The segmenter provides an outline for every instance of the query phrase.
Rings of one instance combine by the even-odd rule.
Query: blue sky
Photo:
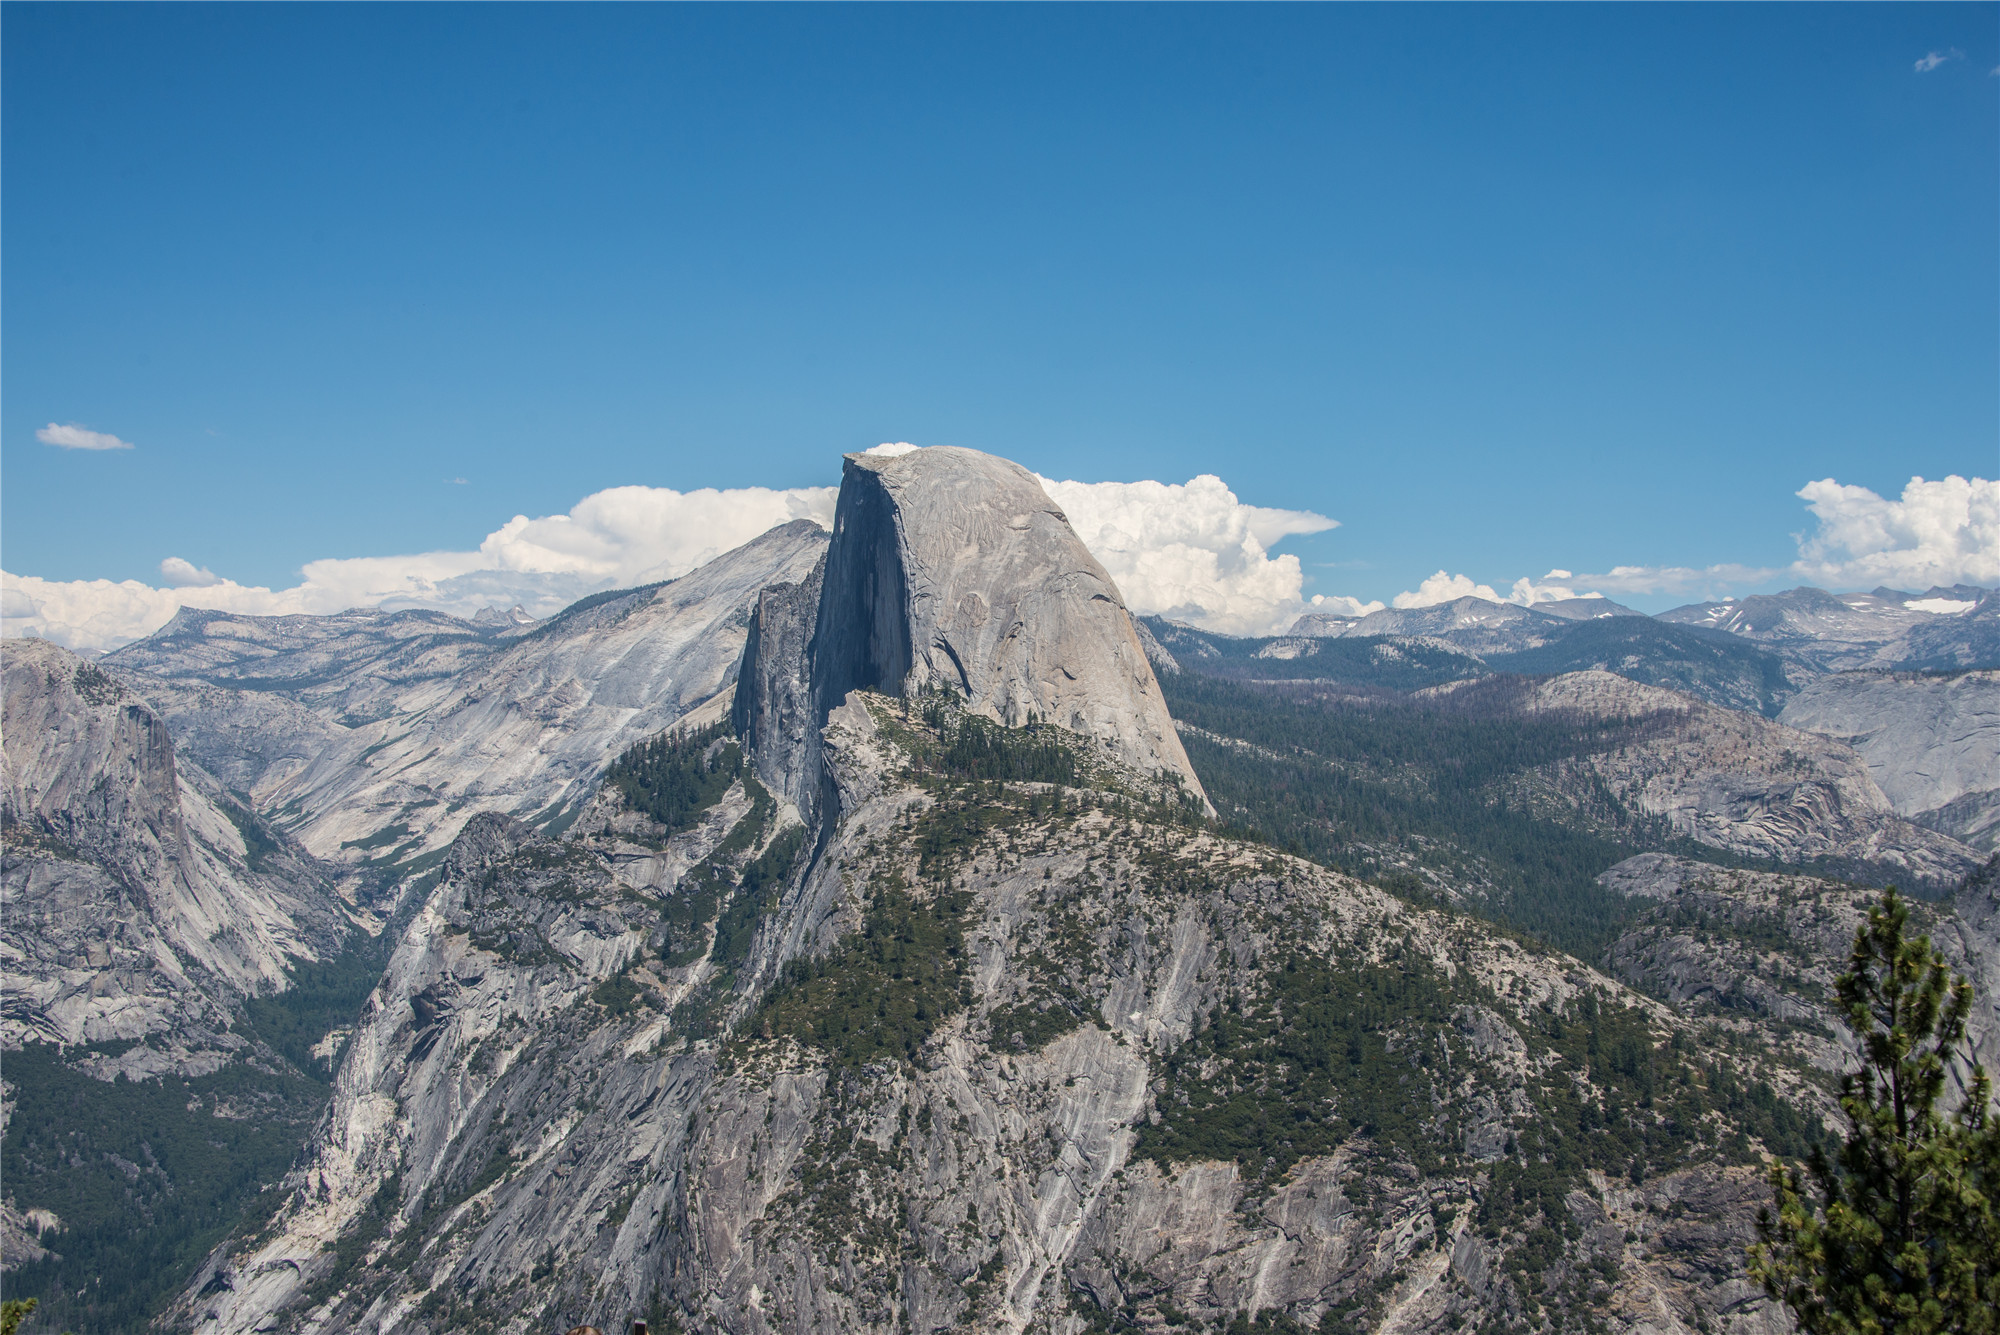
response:
[[[1795,491],[1827,476],[1893,498],[1912,476],[2000,476],[2000,9],[1992,5],[1327,7],[128,6],[9,4],[0,9],[3,565],[18,576],[149,581],[172,555],[244,584],[287,585],[310,559],[473,547],[514,514],[557,515],[603,487],[803,487],[836,481],[838,453],[890,440],[975,446],[1078,481],[1222,477],[1246,504],[1322,512],[1342,527],[1289,540],[1312,591],[1385,599],[1441,567],[1496,584],[1553,567],[1787,565],[1810,518]],[[35,438],[51,422],[116,434],[133,450],[60,450]]]

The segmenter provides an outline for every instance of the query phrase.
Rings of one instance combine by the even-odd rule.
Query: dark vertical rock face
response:
[[[803,782],[811,776],[824,713],[815,706],[808,669],[808,650],[816,627],[826,566],[823,559],[802,583],[775,585],[762,593],[751,618],[731,716],[738,736],[757,739],[753,754],[761,781],[805,810],[812,799]]]
[[[806,586],[766,593],[746,656],[736,715],[765,779],[807,808],[818,787],[815,742],[820,724],[855,689],[905,696],[933,688],[950,689],[974,712],[1014,727],[1039,719],[1094,738],[1136,770],[1174,774],[1196,795],[1202,791],[1179,742],[1143,645],[1113,582],[1027,469],[976,451],[939,446],[896,456],[848,455],[833,534],[814,612],[806,612]]]
[[[908,578],[903,558],[905,535],[895,493],[883,485],[878,472],[864,465],[869,456],[850,456],[846,460],[812,650],[811,677],[815,697],[823,715],[855,688],[900,693],[913,667]]]

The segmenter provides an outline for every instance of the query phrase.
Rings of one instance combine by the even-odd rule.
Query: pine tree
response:
[[[1807,1335],[1993,1335],[2000,1330],[2000,1235],[1995,1196],[2000,1194],[2000,1127],[1991,1114],[1989,1077],[1976,1064],[1965,1101],[1950,1116],[1939,1110],[1953,1058],[1966,1058],[1962,1046],[1973,1001],[1971,984],[1952,975],[1926,937],[1905,938],[1909,907],[1891,888],[1856,935],[1848,970],[1835,984],[1844,1018],[1862,1044],[1862,1068],[1842,1080],[1840,1104],[1849,1128],[1834,1157],[1816,1147],[1805,1170],[1777,1163],[1770,1174],[1778,1208],[1759,1213],[1760,1243],[1751,1248],[1751,1274],[1789,1307]]]

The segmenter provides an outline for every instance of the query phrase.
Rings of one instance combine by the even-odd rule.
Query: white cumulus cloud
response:
[[[1179,485],[1153,481],[1088,483],[1037,478],[1089,550],[1109,571],[1134,614],[1157,614],[1233,635],[1280,634],[1302,610],[1303,571],[1295,554],[1271,555],[1268,549],[1284,537],[1325,532],[1338,522],[1312,512],[1252,506],[1242,502],[1219,477],[1204,474]]]
[[[1703,567],[1620,565],[1601,573],[1575,575],[1555,569],[1542,582],[1517,579],[1508,600],[1529,604],[1557,597],[1666,594],[1715,599],[1785,578],[1835,589],[1871,588],[1885,585],[1910,590],[1963,583],[1990,586],[2000,582],[2000,481],[1952,476],[1936,481],[1913,477],[1897,500],[1885,498],[1865,487],[1841,484],[1830,478],[1811,482],[1797,492],[1816,521],[1811,532],[1795,535],[1799,557],[1787,567],[1760,567],[1728,562]],[[1421,606],[1423,601],[1398,601],[1397,606]]]
[[[1355,597],[1346,595],[1328,595],[1314,594],[1310,601],[1310,611],[1349,617],[1361,617],[1385,609],[1387,605],[1379,600],[1364,601]]]
[[[47,444],[63,448],[95,451],[128,450],[134,448],[133,444],[108,433],[96,432],[73,423],[61,425],[52,422],[36,431],[37,439]]]
[[[1580,590],[1575,585],[1576,578],[1572,572],[1560,569],[1551,569],[1539,582],[1523,577],[1515,581],[1507,597],[1507,601],[1530,607],[1538,603],[1605,597],[1599,590]]]
[[[1607,594],[1665,594],[1699,596],[1705,598],[1719,597],[1726,591],[1767,582],[1783,570],[1725,563],[1702,567],[1619,565],[1606,572],[1575,577],[1576,584],[1588,583],[1592,589]]]
[[[1495,602],[1503,601],[1501,596],[1489,585],[1475,583],[1471,578],[1462,574],[1451,574],[1442,569],[1422,581],[1416,590],[1400,592],[1390,601],[1395,608],[1406,609],[1426,607],[1453,601],[1466,596],[1476,597]]]
[[[131,580],[52,581],[0,572],[0,614],[6,634],[37,634],[82,651],[101,652],[157,630],[183,605],[259,615],[330,613],[356,607],[429,607],[468,617],[488,605],[520,605],[542,617],[591,592],[673,578],[779,524],[801,517],[831,527],[836,488],[694,490],[627,485],[593,493],[561,515],[510,518],[472,550],[311,561],[291,588],[245,586],[177,556],[160,562],[162,588]],[[1184,483],[1040,481],[1089,549],[1105,565],[1135,613],[1164,615],[1225,633],[1280,634],[1305,610],[1357,616],[1383,609],[1382,602],[1336,593],[1304,598],[1299,558],[1269,551],[1282,538],[1328,531],[1336,522],[1315,512],[1246,505],[1218,476],[1202,475]],[[2000,483],[1954,477],[1934,482],[1914,478],[1897,501],[1826,479],[1801,489],[1818,527],[1800,540],[1800,558],[1791,568],[1618,566],[1600,575],[1553,569],[1539,579],[1517,578],[1506,595],[1468,575],[1441,570],[1392,600],[1397,608],[1424,607],[1466,596],[1531,605],[1560,598],[1656,593],[1719,595],[1785,575],[1837,587],[2000,582]],[[915,446],[878,445],[875,452],[902,453]]]
[[[1792,572],[1815,583],[1854,587],[1885,585],[1913,589],[1958,583],[1989,584],[2000,582],[2000,481],[1952,476],[1937,481],[1912,477],[1897,500],[1886,499],[1864,487],[1843,485],[1830,478],[1809,483],[1797,493],[1818,521],[1817,531],[1802,538]]]
[[[1963,58],[1963,52],[1955,48],[1945,51],[1931,51],[1914,62],[1914,70],[1919,73],[1931,72],[1947,62]]]
[[[79,650],[100,652],[152,632],[184,605],[261,615],[325,614],[355,607],[427,607],[469,617],[485,606],[518,604],[542,617],[589,593],[675,577],[781,523],[804,516],[830,528],[837,491],[834,487],[679,491],[630,485],[588,495],[563,515],[512,517],[473,550],[311,561],[295,586],[277,589],[240,584],[177,556],[161,562],[162,589],[132,580],[52,581],[5,574],[7,634],[38,634]],[[1317,513],[1246,505],[1217,476],[1205,475],[1184,483],[1040,481],[1117,583],[1135,614],[1158,613],[1231,634],[1279,634],[1308,606],[1359,614],[1381,606],[1343,598],[1302,601],[1302,571],[1296,555],[1272,555],[1269,548],[1285,537],[1327,531],[1336,522]],[[876,447],[878,453],[901,453],[916,447],[898,443]]]
[[[178,588],[192,588],[211,587],[224,582],[221,578],[205,567],[198,567],[180,557],[167,557],[160,564],[161,576],[168,586]]]

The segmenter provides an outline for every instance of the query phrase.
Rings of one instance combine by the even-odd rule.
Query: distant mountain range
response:
[[[2000,592],[1976,586],[1958,585],[1911,593],[1879,588],[1871,593],[1834,594],[1807,586],[1780,593],[1675,608],[1650,619],[1657,622],[1723,632],[1767,648],[1782,659],[1809,672],[1858,669],[1933,670],[2000,665]],[[1478,654],[1524,652],[1564,638],[1564,622],[1595,622],[1644,615],[1605,599],[1573,599],[1521,607],[1469,596],[1429,607],[1383,610],[1359,618],[1312,612],[1298,618],[1288,633],[1296,637],[1433,637]]]

